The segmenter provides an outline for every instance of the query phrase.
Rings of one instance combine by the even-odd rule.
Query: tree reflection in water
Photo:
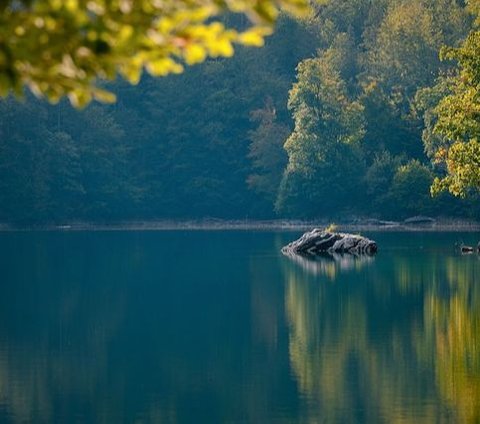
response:
[[[289,347],[291,366],[307,404],[305,422],[410,422],[414,423],[449,422],[480,423],[480,261],[475,257],[464,257],[432,251],[415,251],[382,255],[376,258],[336,257],[321,257],[313,260],[307,257],[298,257],[283,263],[286,280],[286,305],[290,335]]]
[[[290,261],[278,253],[284,236],[264,234],[136,234],[32,235],[16,235],[0,244],[3,278],[0,300],[0,421],[5,423],[46,422],[174,422],[443,423],[480,423],[480,261],[477,255],[462,256],[432,248],[383,251],[374,258],[341,256]],[[196,254],[186,258],[179,255],[186,243]],[[272,249],[272,238],[278,237],[278,245]],[[429,236],[433,246],[440,244]]]
[[[374,257],[369,255],[360,255],[331,253],[327,253],[320,255],[311,255],[288,253],[283,253],[288,257],[306,271],[311,274],[316,275],[322,275],[327,277],[333,281],[336,277],[338,272],[343,272],[351,270],[359,269],[373,261]]]

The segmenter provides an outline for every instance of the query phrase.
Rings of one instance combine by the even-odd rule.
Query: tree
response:
[[[46,106],[37,101],[30,101],[23,104],[8,98],[0,103],[0,113],[3,118],[0,125],[0,219],[7,221],[26,222],[51,221],[69,219],[79,213],[79,208],[84,191],[80,181],[81,172],[80,157],[75,140],[67,133],[59,129],[57,125],[47,125],[48,113]]]
[[[397,170],[402,164],[403,157],[393,156],[388,151],[383,151],[376,154],[372,164],[368,167],[364,177],[364,180],[368,202],[371,209],[379,214],[384,214],[391,215],[393,209],[392,204],[392,199],[390,189]],[[398,210],[398,204],[394,207]]]
[[[431,171],[417,160],[410,160],[407,164],[399,166],[394,175],[389,195],[394,205],[396,205],[396,210],[391,212],[397,216],[405,216],[423,213],[429,213],[432,209],[432,202],[430,200],[429,188],[432,182],[433,178]]]
[[[423,161],[424,153],[419,139],[422,132],[421,118],[432,121],[432,113],[423,114],[426,109],[417,105],[418,100],[415,96],[418,90],[430,86],[438,75],[451,68],[451,64],[439,61],[438,52],[442,45],[456,45],[467,33],[471,19],[461,4],[454,0],[405,0],[403,1],[387,1],[369,18],[372,22],[366,28],[364,35],[365,52],[360,54],[362,69],[359,79],[362,90],[361,101],[365,108],[366,128],[365,146],[368,156],[373,157],[376,152],[385,150],[394,155],[405,155]],[[412,113],[412,103],[423,112],[417,115]]]
[[[290,130],[286,125],[278,122],[276,110],[273,104],[273,100],[268,97],[264,108],[253,111],[251,115],[251,120],[258,123],[258,127],[254,130],[250,131],[249,136],[251,142],[248,155],[252,162],[254,173],[250,174],[247,181],[250,187],[260,194],[264,195],[269,201],[273,203],[276,197],[281,177],[287,161],[286,155],[283,145],[289,134]]]
[[[426,154],[431,160],[433,165],[437,167],[440,165],[435,159],[439,150],[449,144],[448,140],[439,134],[435,130],[438,120],[438,116],[437,105],[443,98],[452,93],[453,86],[455,85],[455,78],[443,75],[437,79],[435,86],[422,88],[417,91],[413,104],[413,111],[415,115],[423,117],[424,128],[422,132],[422,139],[424,146],[424,150]]]
[[[446,173],[442,178],[435,178],[431,192],[435,194],[441,191],[448,191],[456,196],[465,197],[471,192],[480,190],[480,58],[480,31],[472,31],[460,48],[444,49],[442,53],[444,59],[453,59],[459,61],[459,71],[452,85],[450,94],[442,98],[434,110],[437,116],[437,121],[434,127],[434,133],[439,135],[442,142],[437,148],[435,158],[437,162],[444,165]]]
[[[406,0],[399,2],[390,2],[387,12],[374,38],[367,43],[367,50],[365,56],[365,81],[378,83],[396,102],[400,111],[408,112],[410,102],[418,88],[430,85],[437,74],[441,66],[438,56],[438,52],[442,45],[447,44],[451,45],[461,39],[466,31],[464,22],[468,22],[467,16],[463,8],[450,0]]]
[[[5,95],[12,89],[20,95],[25,85],[36,95],[57,102],[63,95],[67,95],[74,106],[82,106],[90,102],[92,98],[108,102],[115,100],[113,95],[96,85],[97,80],[113,80],[119,74],[134,84],[138,82],[144,68],[152,75],[159,76],[182,72],[184,63],[190,65],[204,61],[208,57],[230,57],[234,51],[234,43],[261,46],[265,36],[270,33],[281,8],[296,14],[307,11],[307,0],[237,0],[233,2],[221,0],[168,0],[164,1],[146,0],[11,0],[0,2],[0,94]],[[224,12],[239,13],[247,16],[249,21],[241,29],[229,28],[219,20]]]
[[[313,216],[328,213],[336,213],[339,207],[345,207],[345,198],[355,199],[358,192],[357,188],[363,168],[363,162],[359,145],[364,133],[363,107],[356,101],[350,99],[345,81],[341,77],[340,69],[346,62],[345,55],[348,50],[342,48],[348,35],[340,34],[335,45],[323,52],[316,58],[305,60],[298,65],[297,81],[290,92],[289,107],[293,113],[295,128],[285,144],[289,160],[279,191],[276,207],[280,213]]]

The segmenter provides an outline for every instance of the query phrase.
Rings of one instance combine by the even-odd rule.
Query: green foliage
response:
[[[311,36],[303,27],[285,15],[279,20],[275,34],[268,38],[265,49],[240,48],[234,58],[213,60],[187,69],[183,74],[157,79],[145,77],[135,88],[122,81],[108,87],[119,94],[119,101],[113,105],[92,104],[81,111],[74,110],[64,101],[52,106],[28,96],[25,102],[17,102],[10,98],[0,101],[0,221],[27,222],[62,222],[76,220],[108,221],[126,219],[188,218],[211,216],[227,218],[251,216],[272,217],[272,197],[247,186],[247,178],[252,175],[270,177],[271,168],[257,168],[257,159],[273,166],[267,151],[274,150],[281,156],[286,157],[278,138],[274,137],[275,130],[290,125],[286,103],[288,90],[293,81],[295,66],[301,58],[312,54]],[[252,111],[270,108],[276,112],[269,141],[257,141],[263,145],[258,158],[251,158],[249,136],[269,120],[251,121]],[[277,174],[283,172],[283,164],[278,164]],[[63,169],[70,175],[54,174]],[[33,179],[33,163],[38,170]],[[290,43],[299,47],[291,51]],[[271,104],[263,100],[271,97]],[[282,178],[277,175],[277,186]],[[65,144],[59,143],[64,135]]]
[[[355,183],[362,171],[362,160],[359,144],[364,132],[363,108],[359,103],[349,98],[346,85],[342,79],[338,67],[342,64],[344,57],[341,50],[331,48],[322,53],[317,58],[304,60],[297,68],[297,81],[290,92],[289,107],[293,113],[295,128],[285,145],[289,160],[280,189],[277,201],[278,212],[287,214],[298,213],[309,216],[316,216],[339,206],[349,194],[355,193]]]
[[[33,103],[20,105],[10,99],[0,103],[0,108],[3,119],[0,126],[0,136],[2,140],[0,150],[0,219],[7,220],[14,218],[19,221],[46,220],[59,216],[71,216],[78,205],[84,192],[81,181],[80,152],[70,136],[59,128],[54,126],[46,129],[45,122],[48,118],[46,110]],[[29,126],[22,125],[24,121],[30,122]]]
[[[277,114],[271,98],[268,98],[263,108],[252,112],[251,117],[254,122],[258,122],[258,127],[250,132],[249,137],[251,142],[248,155],[252,162],[252,167],[255,172],[249,175],[247,180],[250,187],[260,194],[264,195],[272,204],[274,203],[283,171],[287,162],[286,154],[283,148],[283,145],[289,134],[290,130],[286,125],[278,122]]]
[[[373,2],[368,0],[337,0],[323,3],[313,2],[312,5],[315,9],[314,15],[309,17],[306,23],[313,32],[319,35],[319,48],[327,48],[332,45],[337,35],[341,33],[350,34],[355,45],[360,44],[367,20],[368,21],[371,11],[378,9],[379,5],[377,1]]]
[[[334,223],[330,223],[325,229],[326,232],[334,232],[338,231],[338,226]]]
[[[412,114],[412,109],[418,108],[416,94],[418,90],[431,86],[440,73],[445,72],[450,65],[439,61],[438,52],[442,44],[456,44],[467,32],[470,19],[462,6],[455,1],[445,0],[407,0],[402,2],[390,1],[384,2],[374,16],[370,17],[379,25],[369,27],[364,34],[365,52],[360,54],[359,62],[363,65],[360,80],[362,91],[360,99],[365,108],[366,126],[365,148],[372,158],[378,151],[386,150],[396,155],[403,155],[422,160],[424,153],[419,142],[422,120],[433,120],[432,113],[423,108],[418,114]],[[424,138],[430,136],[424,131]]]
[[[436,177],[432,187],[432,193],[436,194],[442,191],[447,190],[455,196],[465,197],[475,191],[480,191],[480,143],[474,139],[467,142],[456,142],[451,145],[448,150],[446,162],[448,174],[442,178]]]
[[[421,213],[430,213],[432,209],[430,198],[430,186],[433,180],[433,176],[431,171],[427,167],[416,160],[412,160],[407,163],[398,167],[393,178],[392,184],[389,195],[395,207],[400,208],[394,215],[401,216],[406,216]]]
[[[384,151],[376,154],[372,163],[366,171],[364,181],[367,197],[373,209],[378,213],[382,213],[387,215],[392,213],[393,208],[391,194],[390,190],[397,170],[402,164],[403,161],[401,157],[392,156],[389,152]]]
[[[25,103],[16,103],[10,98],[0,101],[0,221],[50,221],[221,217],[223,218],[273,218],[275,208],[281,216],[339,219],[359,213],[388,218],[421,213],[478,216],[478,197],[463,201],[446,194],[434,199],[428,196],[427,183],[436,177],[435,189],[451,189],[461,195],[471,194],[478,183],[478,87],[477,39],[472,34],[461,47],[443,52],[447,58],[461,61],[459,74],[452,71],[454,61],[439,62],[437,54],[441,45],[459,46],[473,21],[461,3],[452,0],[342,0],[314,6],[315,13],[300,21],[280,14],[274,36],[266,38],[264,49],[238,48],[234,57],[224,61],[226,50],[214,52],[204,45],[205,55],[218,56],[180,74],[158,79],[146,75],[135,86],[119,81],[103,86],[119,94],[119,101],[113,105],[90,105],[80,113],[73,110],[63,100],[51,107],[27,95]],[[7,39],[14,21],[0,25],[0,80],[20,89],[24,85],[43,85],[53,100],[68,92],[74,101],[78,87],[84,102],[94,96],[94,84],[104,68],[138,79],[143,69],[151,70],[150,54],[171,59],[177,66],[194,62],[180,34],[184,30],[174,26],[165,44],[151,49],[148,43],[140,47],[149,50],[140,63],[132,51],[149,22],[139,19],[141,6],[151,2],[89,2],[90,8],[100,3],[109,10],[88,15],[99,24],[98,42],[89,45],[96,60],[88,60],[75,54],[75,42],[69,39],[76,25],[37,30]],[[204,2],[155,2],[159,8],[175,5],[168,13],[177,14],[185,6],[185,28],[198,27],[214,46],[224,35],[232,46],[242,32],[272,24],[272,20],[261,16],[252,23],[240,13],[229,13],[220,18],[221,11],[234,4],[221,2],[215,6],[215,16],[193,22],[189,12]],[[14,41],[20,56],[32,52],[35,35],[49,37],[48,48],[35,50],[32,58],[46,61],[56,70],[13,78],[4,54]],[[3,3],[0,16],[30,16],[38,7],[47,7],[51,2],[17,2],[19,9],[13,10],[10,2]],[[85,79],[68,71],[58,73],[58,61],[67,47],[76,69],[83,63],[92,67]],[[74,25],[84,12],[75,15],[69,8],[87,7],[83,2],[60,2],[56,24],[69,17]],[[138,18],[132,34],[123,40],[117,37],[122,25],[102,29],[103,21],[127,23]],[[206,35],[212,28],[222,28],[217,38]],[[168,41],[175,40],[175,53],[167,48]],[[467,9],[475,10],[476,2],[469,1]],[[254,9],[264,1],[248,3]],[[432,163],[425,167],[425,152]],[[55,90],[48,83],[60,84]]]
[[[423,117],[424,127],[422,134],[422,138],[424,146],[425,152],[434,165],[439,165],[435,159],[440,149],[444,148],[448,144],[448,140],[435,131],[438,120],[438,113],[437,106],[441,99],[450,94],[455,80],[451,77],[441,76],[434,86],[420,89],[417,91],[413,105],[415,115]]]
[[[38,96],[57,102],[63,95],[67,95],[74,106],[84,106],[93,99],[111,103],[115,98],[111,93],[96,86],[97,79],[114,80],[118,73],[134,85],[139,82],[144,67],[151,75],[158,76],[182,72],[184,63],[189,65],[202,62],[208,57],[229,57],[233,55],[235,43],[258,46],[263,45],[265,36],[270,34],[281,8],[297,15],[307,11],[307,0],[237,0],[233,1],[183,0],[154,1],[150,0],[117,0],[113,1],[95,0],[50,0],[16,1],[12,0],[0,3],[0,94],[5,95],[12,89],[19,95],[25,85]],[[220,14],[227,12],[245,14],[251,22],[242,29],[228,28],[219,20]]]
[[[431,192],[435,194],[446,189],[455,196],[465,197],[470,191],[480,189],[480,151],[479,147],[480,133],[480,103],[479,99],[480,75],[480,32],[472,31],[460,48],[454,49],[444,49],[442,53],[445,59],[454,59],[458,61],[460,69],[458,76],[452,80],[451,92],[440,100],[434,110],[438,120],[433,129],[442,142],[435,152],[435,160],[439,163],[444,165],[446,174],[443,178],[436,178]]]
[[[417,87],[428,83],[428,78],[438,66],[436,62],[437,52],[440,46],[433,29],[433,22],[432,17],[421,2],[415,1],[410,1],[391,4],[376,36],[374,48],[370,48],[367,57],[370,75],[378,79],[387,90],[401,94],[406,88],[407,94],[412,94]],[[428,68],[415,66],[420,62],[420,58],[426,58],[425,64]]]
[[[379,84],[373,83],[364,87],[359,99],[364,108],[364,112],[366,124],[365,127],[366,133],[362,144],[366,155],[371,160],[379,153],[387,151],[395,155],[405,155],[410,157],[419,158],[423,156],[422,147],[419,141],[420,135],[420,131],[418,125],[412,117],[404,112],[401,106],[396,99],[384,91]]]
[[[373,40],[367,43],[368,50],[365,56],[366,68],[365,80],[378,82],[386,92],[393,96],[399,107],[403,108],[408,107],[408,103],[413,97],[417,89],[431,84],[440,67],[438,52],[441,46],[446,43],[450,44],[461,38],[465,33],[465,24],[468,20],[466,12],[455,2],[448,0],[421,1],[417,0],[407,0],[399,2],[390,2],[387,9],[386,14]]]
[[[421,121],[426,125],[423,135],[425,150],[431,159],[445,140],[432,130],[439,120],[436,104],[451,88],[451,77],[437,77],[448,70],[450,63],[441,63],[438,56],[439,48],[445,44],[456,45],[468,31],[471,20],[463,5],[447,0],[434,0],[376,1],[372,3],[350,0],[334,5],[319,7],[315,19],[309,22],[310,27],[319,29],[321,42],[327,47],[319,53],[318,58],[304,60],[298,67],[298,80],[290,94],[289,105],[293,112],[295,127],[285,146],[290,159],[278,194],[277,207],[280,212],[293,215],[317,216],[338,209],[362,209],[356,202],[364,196],[373,204],[364,210],[392,216],[399,216],[437,210],[438,201],[430,200],[428,186],[434,179],[432,171],[420,163],[424,155],[420,141],[422,134]],[[407,189],[408,184],[420,187],[418,192]],[[354,137],[355,143],[344,142],[350,136]],[[438,82],[437,86],[429,88],[436,78]]]

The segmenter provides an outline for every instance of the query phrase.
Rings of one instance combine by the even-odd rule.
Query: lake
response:
[[[292,260],[281,255],[280,247],[299,236],[299,232],[169,231],[161,232],[34,232],[0,233],[0,423],[420,423],[480,423],[480,256],[459,254],[454,245],[459,242],[476,245],[480,236],[473,233],[364,233],[378,242],[380,252],[373,258],[347,257]]]

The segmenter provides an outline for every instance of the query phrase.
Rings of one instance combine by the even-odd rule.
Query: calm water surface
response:
[[[300,234],[294,233],[243,232],[175,232],[0,233],[0,423],[457,423],[480,423],[480,261],[477,255],[462,256],[453,249],[456,242],[476,244],[479,234],[439,233],[370,233],[381,249],[375,258],[324,258],[318,261],[292,260],[279,254],[280,247]]]

